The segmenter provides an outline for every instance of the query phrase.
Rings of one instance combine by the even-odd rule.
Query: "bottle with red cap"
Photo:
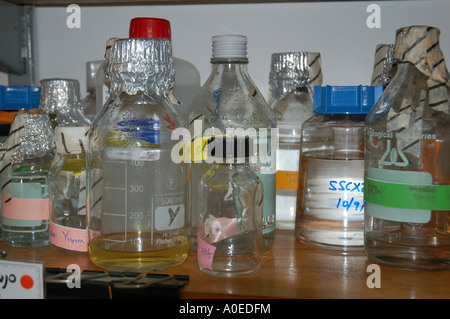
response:
[[[192,100],[200,88],[200,74],[196,67],[191,63],[185,60],[175,57],[173,57],[175,69],[175,78],[173,88],[173,94],[172,99],[180,116],[187,122],[190,111],[189,106]],[[129,36],[131,38],[165,38],[171,41],[171,26],[169,21],[165,19],[149,17],[138,17],[132,19],[130,23]]]

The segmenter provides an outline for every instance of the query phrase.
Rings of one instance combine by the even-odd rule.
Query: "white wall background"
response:
[[[440,46],[450,64],[450,1],[428,1],[378,1],[287,3],[257,4],[134,6],[81,7],[81,28],[67,28],[66,21],[70,14],[66,12],[66,7],[35,7],[34,26],[35,54],[38,79],[58,77],[73,78],[80,81],[83,97],[85,93],[85,62],[102,59],[106,40],[111,37],[128,37],[129,22],[133,17],[142,16],[166,18],[171,21],[173,49],[175,56],[191,61],[200,71],[202,84],[210,73],[211,37],[217,34],[245,34],[248,38],[249,72],[258,87],[267,96],[270,65],[270,57],[273,52],[294,51],[319,51],[322,57],[323,84],[338,85],[368,85],[371,78],[375,48],[378,43],[394,43],[396,28],[417,24],[439,27],[441,31]],[[371,13],[366,12],[368,5],[373,3],[378,4],[381,10],[381,28],[368,28],[366,21]]]

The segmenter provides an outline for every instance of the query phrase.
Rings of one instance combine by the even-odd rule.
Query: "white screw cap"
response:
[[[212,58],[247,58],[247,37],[242,35],[220,35],[212,37]]]

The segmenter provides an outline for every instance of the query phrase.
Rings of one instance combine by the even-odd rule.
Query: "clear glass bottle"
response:
[[[214,147],[216,151],[213,155],[214,165],[205,174],[199,184],[200,206],[200,212],[198,222],[197,255],[199,268],[204,272],[215,275],[229,277],[254,273],[260,269],[262,261],[262,237],[263,187],[261,181],[254,171],[249,168],[249,155],[250,147],[248,138],[217,138]],[[216,150],[220,147],[221,151]]]
[[[191,104],[190,125],[191,136],[193,140],[191,164],[190,197],[192,220],[192,250],[197,250],[195,244],[197,233],[196,223],[200,211],[198,206],[200,202],[197,187],[203,175],[210,167],[202,153],[202,148],[208,138],[215,135],[225,134],[227,129],[243,129],[245,134],[253,138],[260,151],[256,162],[251,163],[250,167],[257,173],[264,186],[263,251],[267,250],[273,245],[276,218],[275,213],[276,155],[277,136],[272,136],[274,129],[276,134],[276,116],[265,100],[248,74],[247,41],[247,37],[240,35],[222,35],[212,37],[212,45],[213,49],[211,62],[212,68],[210,75]]]
[[[200,74],[196,67],[189,61],[174,56],[173,58],[175,70],[175,76],[173,86],[173,92],[170,92],[170,97],[177,111],[185,122],[188,122],[190,111],[191,113],[190,104],[200,88]],[[165,19],[148,17],[138,17],[131,20],[130,24],[129,37],[132,38],[165,38],[172,42],[172,35],[170,21]]]
[[[450,196],[450,167],[448,163],[450,151],[450,112],[448,100],[449,76],[439,44],[439,29],[425,26],[409,26],[397,30],[394,54],[394,62],[398,68],[396,74],[367,118],[366,124],[365,175],[365,251],[370,260],[383,265],[401,268],[421,270],[450,269]]]
[[[282,229],[294,229],[297,199],[299,159],[300,155],[300,146],[301,124],[313,115],[313,86],[320,86],[322,82],[321,60],[320,53],[308,52],[287,52],[285,53],[273,53],[271,59],[271,69],[269,77],[269,105],[274,111],[276,115],[279,138],[276,163],[277,168],[276,185],[276,227]]]
[[[34,247],[48,245],[49,241],[48,221],[49,217],[48,174],[55,150],[53,131],[48,116],[44,114],[17,113],[14,118],[9,135],[5,143],[6,151],[1,162],[1,175],[2,219],[3,239],[6,244],[16,247]]]
[[[314,116],[302,124],[300,160],[300,179],[298,193],[298,202],[296,214],[296,236],[300,241],[310,245],[346,251],[363,249],[364,215],[364,139],[365,117],[381,94],[382,86],[371,87],[361,86],[326,86],[315,88],[314,103]]]
[[[88,228],[89,238],[88,252],[91,262],[102,268],[117,271],[154,271],[177,266],[185,261],[189,252],[188,232],[189,228],[189,217],[185,210],[186,205],[187,177],[186,166],[177,164],[172,157],[171,150],[176,143],[170,137],[174,130],[182,127],[182,121],[167,97],[174,73],[170,42],[165,39],[126,39],[118,40],[113,44],[109,56],[105,61],[107,72],[111,78],[111,89],[114,100],[106,104],[106,110],[94,122],[89,132],[89,149],[87,153],[88,186],[89,194],[88,212],[89,218]]]
[[[49,221],[49,237],[52,248],[58,251],[72,253],[87,252],[88,237],[87,232],[86,201],[86,161],[85,150],[87,146],[86,140],[89,127],[85,126],[56,126],[55,133],[56,155],[50,168],[49,177],[50,216]]]
[[[385,89],[394,76],[396,71],[396,67],[393,63],[394,44],[380,44],[376,46],[372,76],[371,81],[371,85],[373,86],[382,85]]]
[[[72,79],[62,79],[56,78],[54,79],[45,79],[41,80],[41,94],[39,110],[49,116],[53,129],[57,126],[74,125],[90,125],[90,122],[84,114],[82,102],[81,104],[79,81]]]
[[[91,61],[86,64],[86,84],[87,94],[82,100],[84,114],[87,119],[92,123],[94,119],[98,112],[97,110],[96,91],[96,80],[97,74],[99,69],[103,63],[103,59],[99,61]]]

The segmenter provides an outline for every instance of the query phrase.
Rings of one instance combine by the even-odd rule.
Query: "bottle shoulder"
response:
[[[276,116],[260,92],[253,84],[243,85],[231,84],[229,83],[225,85],[204,85],[191,103],[190,108],[192,110],[189,116],[190,122],[196,119],[200,118],[212,125],[219,127],[259,127],[272,128],[276,127]]]

